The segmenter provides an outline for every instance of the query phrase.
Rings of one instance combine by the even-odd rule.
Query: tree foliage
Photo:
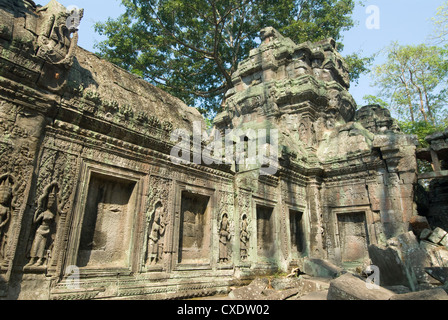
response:
[[[103,23],[96,23],[96,31],[108,38],[97,46],[100,56],[140,76],[183,100],[187,104],[197,106],[203,112],[213,113],[220,109],[224,93],[232,87],[232,75],[236,70],[240,61],[249,55],[250,50],[258,46],[259,31],[264,27],[272,26],[297,43],[308,41],[316,41],[331,37],[338,41],[342,39],[342,32],[354,26],[352,15],[356,0],[179,0],[121,0],[126,12],[117,19],[110,19]],[[365,69],[359,61],[359,56],[352,54],[349,65],[353,66],[352,78],[356,80]]]
[[[432,20],[434,24],[435,28],[434,32],[431,37],[431,41],[432,40],[437,44],[448,44],[448,1],[445,1],[438,9],[436,15]]]
[[[372,72],[375,82],[375,86],[380,90],[377,98],[387,102],[390,108],[400,120],[409,122],[413,125],[422,122],[428,125],[438,127],[446,118],[447,87],[446,82],[448,78],[448,53],[445,49],[435,46],[428,46],[424,44],[412,46],[413,45],[402,46],[396,42],[386,49],[387,58],[385,63],[375,66]],[[371,101],[373,97],[368,97]]]

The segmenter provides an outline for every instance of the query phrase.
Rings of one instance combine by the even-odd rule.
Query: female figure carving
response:
[[[241,225],[240,238],[240,251],[241,259],[242,261],[246,261],[248,257],[249,239],[248,223],[246,214],[244,215],[242,219]]]
[[[47,249],[49,245],[50,236],[54,233],[53,228],[58,212],[60,213],[58,202],[58,195],[57,193],[58,187],[57,183],[53,183],[45,189],[44,194],[39,200],[38,207],[34,216],[33,223],[38,225],[31,248],[30,255],[30,261],[27,265],[27,267],[32,266],[42,266],[49,255],[49,251],[47,254]]]
[[[149,246],[148,250],[149,260],[150,265],[155,265],[161,260],[163,251],[163,243],[161,243],[161,239],[165,231],[166,224],[164,222],[164,207],[160,201],[156,204],[153,216],[153,221],[149,235]]]
[[[228,241],[230,238],[230,227],[227,214],[224,214],[221,221],[220,225],[219,236],[219,261],[222,262],[227,262],[228,260],[228,254],[227,245]]]

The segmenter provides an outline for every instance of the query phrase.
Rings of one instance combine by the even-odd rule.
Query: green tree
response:
[[[212,114],[220,109],[224,93],[233,86],[232,75],[236,70],[240,61],[249,55],[250,50],[259,45],[259,32],[263,27],[272,26],[297,43],[308,41],[316,41],[331,37],[340,42],[342,38],[342,32],[354,26],[352,15],[356,0],[163,0],[121,0],[126,12],[117,19],[110,19],[103,23],[96,23],[96,31],[108,38],[97,46],[100,56],[140,76],[183,100],[187,104],[197,106],[202,112]],[[349,65],[353,66],[351,76],[355,80],[366,70],[358,55],[351,55]]]
[[[361,53],[356,53],[356,52],[351,54],[344,57],[344,59],[347,64],[349,70],[350,78],[353,83],[358,84],[359,80],[361,74],[365,74],[371,72],[370,68],[375,58],[375,55],[368,57],[363,57]]]
[[[448,1],[445,1],[438,9],[436,15],[432,20],[434,24],[435,28],[434,32],[431,37],[431,41],[432,40],[437,44],[448,44]]]
[[[374,84],[379,90],[378,98],[386,101],[390,108],[395,114],[399,120],[409,122],[413,125],[422,122],[432,126],[439,126],[446,118],[447,87],[446,82],[448,78],[448,53],[445,49],[435,46],[428,46],[423,44],[414,46],[402,46],[396,42],[386,49],[387,57],[386,62],[373,68],[372,74],[374,79]]]

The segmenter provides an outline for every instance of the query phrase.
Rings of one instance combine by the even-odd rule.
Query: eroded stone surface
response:
[[[408,293],[395,295],[390,298],[390,300],[411,300],[415,301],[422,300],[429,300],[433,301],[440,300],[448,300],[448,294],[441,288],[437,288],[439,289],[434,289]]]
[[[330,284],[327,300],[389,300],[396,293],[381,287],[376,288],[378,289],[370,289],[366,286],[366,282],[361,279],[354,276],[350,274],[346,274],[334,280]]]

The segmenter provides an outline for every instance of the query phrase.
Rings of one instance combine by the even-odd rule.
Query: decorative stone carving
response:
[[[148,217],[150,221],[149,222],[150,230],[148,230],[148,255],[146,264],[153,266],[161,262],[163,255],[163,238],[167,224],[165,220],[166,215],[165,213],[165,209],[161,201],[157,201],[154,207],[152,214]]]
[[[241,219],[240,234],[240,257],[242,262],[247,261],[249,256],[250,242],[250,238],[249,223],[247,215],[244,214]]]
[[[382,134],[390,132],[394,132],[396,133],[400,132],[399,126],[396,120],[392,118],[390,111],[380,106],[376,105],[368,105],[370,106],[365,106],[356,111],[356,115],[355,119],[361,123],[364,127],[373,133],[378,134]]]
[[[75,47],[76,47],[78,39],[78,30],[77,28],[83,15],[83,9],[78,10],[74,8],[70,11],[66,10],[62,7],[58,6],[53,2],[50,2],[49,4],[37,10],[41,17],[41,27],[38,42],[40,47],[37,55],[55,65],[62,65],[66,67],[71,66],[73,60]]]
[[[146,199],[146,223],[145,240],[143,244],[143,265],[147,267],[149,266],[160,265],[163,261],[163,257],[164,253],[170,250],[169,230],[168,226],[173,216],[168,210],[173,200],[172,198],[171,191],[172,181],[158,176],[151,176],[149,179],[149,191]]]
[[[44,193],[39,199],[37,209],[34,215],[33,222],[37,227],[34,235],[30,253],[30,262],[24,267],[40,267],[45,265],[51,256],[52,246],[54,242],[54,237],[56,233],[55,227],[58,216],[65,213],[61,209],[59,190],[59,186],[57,182],[53,182],[44,189]]]
[[[228,250],[228,244],[231,238],[230,227],[230,225],[227,213],[224,213],[222,216],[219,229],[219,262],[221,263],[225,263],[229,261]]]
[[[4,261],[6,257],[6,249],[8,241],[7,235],[8,231],[9,224],[11,220],[13,212],[16,206],[16,192],[15,188],[17,185],[15,179],[11,174],[5,174],[0,177],[0,261]]]

